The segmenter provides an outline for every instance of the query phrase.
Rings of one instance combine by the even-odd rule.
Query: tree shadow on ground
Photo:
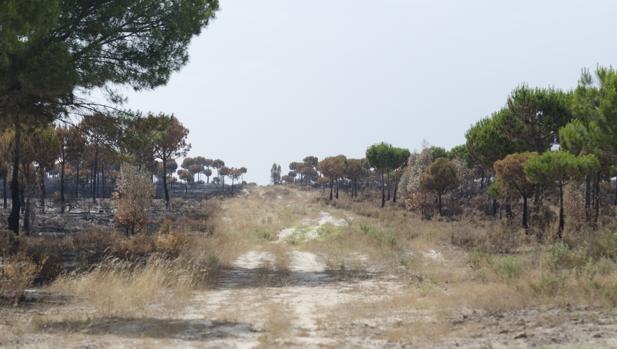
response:
[[[338,282],[353,282],[371,279],[375,278],[379,274],[359,269],[331,269],[323,271],[310,272],[306,271],[273,270],[266,268],[241,268],[233,267],[220,269],[212,279],[209,285],[209,289],[236,289],[262,287],[292,287],[296,286],[309,287],[319,287]]]
[[[49,333],[77,333],[93,335],[114,335],[122,337],[131,338],[174,339],[189,341],[204,341],[232,337],[239,337],[249,333],[257,332],[250,324],[237,322],[223,321],[171,319],[144,318],[103,317],[94,319],[82,320],[66,320],[46,323],[41,329]]]

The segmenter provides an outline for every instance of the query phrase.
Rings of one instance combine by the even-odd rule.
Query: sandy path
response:
[[[278,238],[274,243],[285,246],[285,255],[288,271],[278,274],[271,270],[264,270],[264,266],[277,264],[277,257],[266,251],[251,250],[241,255],[232,263],[231,268],[222,275],[217,288],[196,295],[184,318],[199,318],[213,315],[222,319],[229,318],[238,323],[251,326],[249,332],[239,324],[235,331],[230,327],[232,334],[208,343],[212,346],[226,348],[267,346],[298,347],[307,348],[329,346],[337,347],[354,341],[349,338],[345,339],[329,337],[324,329],[320,328],[320,320],[328,315],[329,310],[346,303],[358,300],[379,299],[386,293],[396,292],[402,288],[402,283],[371,278],[356,280],[349,280],[328,269],[323,257],[311,252],[303,251],[292,245],[284,242],[300,233],[304,239],[313,239],[318,237],[319,228],[326,224],[341,226],[348,224],[344,219],[335,218],[330,212],[320,211],[318,218],[305,218],[299,223],[302,228],[292,227],[280,231]],[[269,273],[278,279],[276,285],[260,285],[260,279]],[[362,347],[381,347],[382,342],[373,343],[369,342],[362,343]],[[358,255],[360,261],[366,256]],[[271,324],[281,323],[278,327]]]
[[[380,298],[385,293],[395,292],[403,287],[397,282],[371,279],[355,281],[341,280],[329,272],[322,258],[311,252],[300,251],[290,247],[288,252],[289,272],[286,285],[275,287],[250,287],[248,282],[253,282],[257,279],[264,262],[273,262],[274,256],[265,252],[250,251],[240,256],[233,264],[233,268],[223,276],[220,288],[196,295],[193,303],[184,317],[189,318],[215,314],[224,318],[226,313],[236,321],[250,324],[251,332],[240,326],[236,328],[237,332],[232,335],[209,343],[215,347],[229,348],[257,346],[264,343],[264,338],[268,337],[268,345],[281,345],[287,347],[320,347],[326,345],[336,345],[342,338],[329,338],[319,325],[320,320],[323,316],[327,316],[328,310],[342,304],[362,299]],[[289,327],[285,332],[272,334],[267,322],[278,321],[288,322]],[[272,309],[284,309],[282,313],[272,312]],[[281,317],[276,320],[271,317]]]

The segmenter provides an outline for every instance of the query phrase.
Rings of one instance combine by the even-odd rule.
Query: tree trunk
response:
[[[585,177],[585,187],[584,185],[585,197],[584,203],[585,209],[585,217],[587,222],[590,222],[591,218],[590,212],[591,202],[591,186],[590,182],[591,180],[589,175],[588,175],[586,176]]]
[[[387,201],[390,201],[391,199],[391,177],[389,174],[387,181]]]
[[[384,174],[384,170],[381,170],[381,178],[382,196],[381,208],[385,207],[385,183]]]
[[[615,185],[615,198],[614,205],[617,206],[617,178],[616,176]]]
[[[559,184],[559,198],[560,202],[559,215],[559,223],[557,235],[560,240],[562,237],[562,233],[564,229],[565,225],[564,209],[563,190],[563,184],[561,181]]]
[[[40,201],[41,207],[41,212],[45,212],[45,200],[46,196],[45,177],[45,171],[44,167],[40,167],[40,171],[41,181],[40,185],[41,195]]]
[[[31,228],[31,199],[29,194],[26,194],[27,196],[25,204],[24,221],[23,226],[25,235],[30,235],[32,229]]]
[[[104,199],[106,194],[105,189],[106,180],[105,175],[105,163],[103,162],[101,162],[101,176],[99,196]]]
[[[163,183],[165,199],[166,207],[169,211],[170,205],[169,200],[169,194],[167,186],[167,175],[166,177],[167,169],[167,161],[166,157],[163,157],[162,159],[163,173],[162,178],[163,176]]]
[[[80,168],[79,164],[77,164],[76,169],[75,189],[75,199],[77,199],[79,198],[80,180],[79,174]]]
[[[395,173],[395,181],[393,191],[393,202],[395,203],[397,202],[397,198],[398,182],[398,177]]]
[[[511,203],[509,201],[506,205],[506,216],[509,222],[510,220],[510,223],[513,218],[513,215]]]
[[[442,216],[443,216],[442,209],[442,193],[438,193],[438,207],[439,215]]]
[[[62,156],[61,166],[60,179],[60,195],[61,213],[64,213],[65,207],[64,208],[65,205],[64,184],[65,166],[64,153]]]
[[[24,184],[23,182],[24,192],[25,204],[24,219],[24,223],[23,225],[25,235],[29,235],[31,231],[31,198],[30,187],[28,184],[28,179],[30,176],[29,166],[27,166],[25,172],[25,177],[26,179]]]
[[[8,218],[8,229],[12,231],[17,235],[19,235],[19,219],[21,206],[21,202],[19,194],[19,180],[18,182],[19,173],[20,153],[19,153],[21,144],[20,143],[20,122],[18,114],[16,114],[14,122],[15,131],[14,140],[13,160],[12,177],[10,186],[12,205],[11,212]]]
[[[336,194],[335,196],[338,201],[339,198],[339,189],[340,183],[338,177],[336,180]]]
[[[93,164],[92,183],[92,199],[93,203],[96,203],[97,180],[98,164],[98,147],[95,146],[95,155]]]
[[[495,217],[496,217],[497,213],[497,201],[494,197],[492,204],[492,216]]]
[[[333,187],[334,185],[332,177],[330,180],[330,189],[329,200],[332,201],[333,199]]]
[[[594,179],[594,209],[593,226],[597,228],[598,218],[599,220],[600,202],[600,175],[601,174],[597,173]]]
[[[7,174],[5,174],[3,178],[3,207],[5,210],[8,206],[7,197]]]
[[[523,209],[522,226],[524,229],[528,229],[529,228],[528,223],[528,198],[525,196],[523,196]]]

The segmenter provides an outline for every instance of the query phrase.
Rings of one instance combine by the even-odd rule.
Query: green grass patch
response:
[[[366,235],[372,238],[378,242],[382,245],[392,247],[396,246],[397,242],[396,238],[393,233],[380,230],[373,226],[366,224],[360,224],[360,230]]]

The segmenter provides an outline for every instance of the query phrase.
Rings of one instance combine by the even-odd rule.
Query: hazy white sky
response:
[[[282,164],[286,172],[288,163],[308,155],[325,156],[343,154],[352,157],[362,157],[368,144],[384,141],[412,150],[421,148],[423,140],[448,148],[464,142],[464,133],[472,123],[500,108],[513,88],[522,83],[536,86],[575,87],[581,68],[612,64],[617,58],[615,39],[617,1],[522,0],[512,1],[480,0],[311,0],[221,0],[221,9],[215,21],[191,44],[189,64],[173,76],[168,85],[152,91],[129,93],[128,107],[145,111],[173,113],[190,129],[191,154],[223,159],[228,165],[248,167],[247,180],[265,184],[269,179],[269,170],[273,162]]]

